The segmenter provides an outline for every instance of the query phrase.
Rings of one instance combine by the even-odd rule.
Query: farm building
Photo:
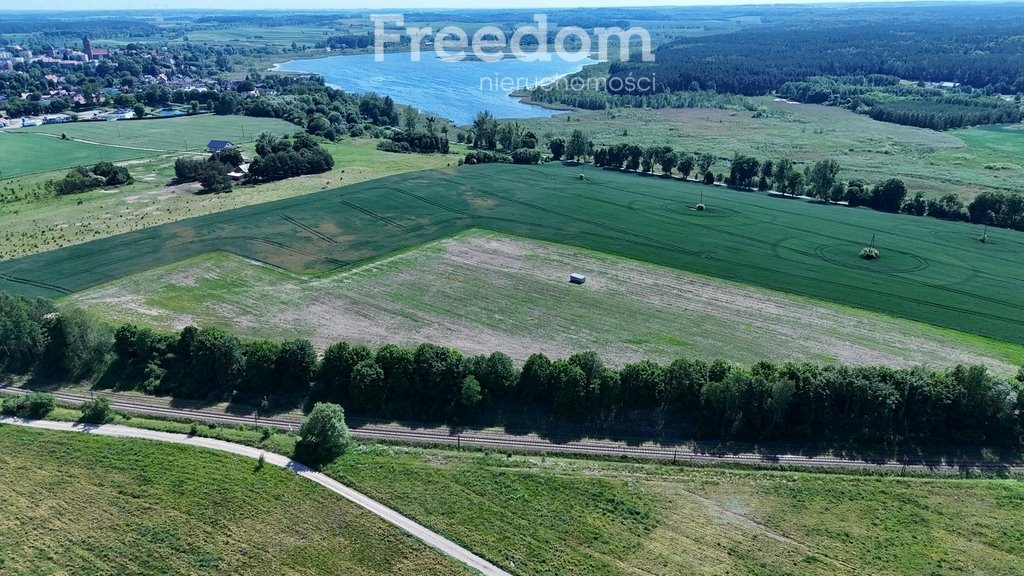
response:
[[[577,284],[583,284],[586,280],[586,276],[578,273],[570,273],[570,283]]]
[[[228,149],[234,148],[234,144],[229,141],[219,140],[210,140],[207,146],[207,151],[212,152],[217,152]]]

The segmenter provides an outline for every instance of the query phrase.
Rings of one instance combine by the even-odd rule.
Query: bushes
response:
[[[81,413],[80,422],[94,424],[104,424],[113,420],[114,414],[109,399],[105,396],[100,395],[93,400],[85,402],[81,407]]]
[[[25,395],[5,398],[0,409],[0,413],[6,415],[29,419],[40,419],[52,412],[55,407],[55,402],[52,394],[37,392],[33,392]]]
[[[513,151],[511,154],[512,163],[521,165],[538,164],[542,158],[542,154],[539,150],[524,148],[520,148]]]
[[[46,182],[46,187],[59,195],[63,195],[79,193],[105,186],[116,186],[134,183],[133,178],[125,167],[115,165],[109,162],[101,162],[89,169],[80,166],[68,172],[62,180],[50,180]]]
[[[880,254],[878,250],[872,247],[865,247],[859,252],[859,257],[866,260],[875,260],[880,258]]]
[[[511,164],[513,161],[511,156],[499,152],[487,150],[477,150],[468,152],[464,160],[466,164],[500,163]]]

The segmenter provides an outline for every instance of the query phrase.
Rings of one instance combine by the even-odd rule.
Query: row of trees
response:
[[[955,194],[947,194],[937,199],[927,199],[920,191],[908,200],[908,190],[903,180],[893,177],[873,185],[862,179],[854,179],[844,182],[838,177],[842,167],[833,159],[825,159],[806,166],[800,171],[790,159],[760,161],[753,157],[737,153],[729,163],[729,175],[712,173],[712,167],[720,160],[709,153],[680,153],[667,146],[646,146],[621,143],[592,150],[595,166],[649,173],[657,171],[669,176],[679,174],[685,179],[695,172],[697,179],[709,184],[720,182],[733,187],[773,190],[786,195],[807,195],[828,202],[844,201],[851,207],[865,206],[880,211],[932,217],[956,221],[963,221],[1024,231],[1024,195],[990,191],[979,194],[967,205]],[[564,143],[553,141],[548,145],[561,149]]]
[[[731,438],[747,440],[827,440],[868,444],[904,441],[924,443],[955,442],[1019,447],[1024,433],[1024,368],[1015,379],[994,377],[982,366],[959,366],[944,371],[761,362],[747,369],[723,361],[682,358],[666,365],[648,361],[633,362],[617,369],[607,366],[596,352],[583,352],[561,360],[534,353],[520,368],[504,353],[468,357],[453,349],[432,344],[409,348],[389,344],[376,349],[344,343],[332,344],[319,359],[309,341],[244,341],[221,329],[188,327],[176,334],[164,334],[126,324],[112,332],[71,309],[56,310],[51,303],[0,295],[0,373],[35,371],[39,377],[62,379],[94,377],[109,385],[184,398],[243,401],[268,407],[329,402],[340,404],[356,414],[436,421],[489,424],[522,410],[596,426],[640,417],[665,421],[697,438]]]

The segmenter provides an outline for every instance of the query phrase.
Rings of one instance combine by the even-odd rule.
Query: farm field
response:
[[[739,282],[845,304],[1017,344],[1024,344],[1024,236],[1014,232],[990,229],[988,244],[978,243],[979,226],[826,205],[664,179],[590,169],[587,180],[578,180],[579,169],[552,165],[529,167],[489,165],[415,173],[190,219],[0,263],[0,289],[32,296],[59,297],[209,252],[225,251],[289,271],[323,277],[472,227],[580,247]],[[857,253],[874,239],[883,257],[872,263],[859,258]],[[708,211],[691,210],[702,194]]]
[[[1013,374],[1024,361],[1024,348],[882,315],[709,278],[587,250],[474,230],[315,280],[218,251],[125,278],[66,297],[65,301],[85,309],[114,324],[129,322],[165,331],[178,330],[188,325],[217,326],[251,338],[310,339],[320,350],[337,341],[379,346],[389,342],[413,346],[425,341],[450,346],[472,355],[501,350],[520,362],[536,351],[558,358],[593,348],[614,366],[647,358],[666,363],[680,357],[723,358],[749,365],[764,359],[943,368],[953,363],[983,363],[999,374]],[[594,273],[584,287],[574,287],[565,281],[570,269]]]
[[[547,119],[527,119],[519,122],[545,139],[554,136],[567,137],[575,129],[581,129],[599,145],[627,142],[645,145],[666,144],[685,152],[710,152],[720,159],[713,170],[728,174],[728,161],[736,152],[756,156],[759,160],[789,158],[801,166],[823,159],[836,159],[841,166],[840,179],[864,178],[871,182],[897,177],[905,181],[912,195],[919,190],[931,198],[954,192],[968,200],[979,192],[993,190],[1024,192],[1024,167],[1020,159],[1024,151],[1024,131],[1016,127],[992,126],[942,132],[880,122],[841,108],[777,102],[770,98],[753,98],[770,112],[767,116],[756,118],[753,112],[715,109],[622,109],[572,112],[568,123],[565,115]]]
[[[284,120],[230,115],[226,116],[203,114],[202,115],[132,121],[102,122],[82,122],[46,125],[18,130],[15,134],[40,134],[59,135],[65,132],[69,138],[115,146],[121,146],[162,151],[205,151],[208,141],[216,139],[241,143],[254,141],[260,132],[267,131],[279,136],[299,132],[301,128]]]
[[[241,574],[264,575],[295,574],[468,574],[459,566],[366,511],[296,475],[269,465],[257,470],[253,460],[189,447],[1,426],[0,431],[0,572],[11,575],[48,574]]]
[[[168,154],[123,162],[137,180],[134,184],[114,189],[98,190],[67,196],[55,196],[44,188],[46,180],[64,177],[64,171],[27,175],[0,182],[0,260],[41,252],[165,223],[280,199],[298,196],[338,186],[411,171],[450,166],[457,163],[457,155],[422,155],[385,153],[376,149],[377,139],[347,139],[337,143],[324,144],[335,160],[335,168],[330,172],[252,186],[239,186],[231,194],[197,195],[198,184],[170,185],[174,178],[173,162],[182,153]]]
[[[259,132],[266,130],[279,135],[290,134],[300,130],[297,126],[278,119],[229,116],[201,115],[197,116],[134,121],[65,123],[0,131],[0,186],[10,184],[9,179],[30,174],[70,169],[77,166],[92,165],[102,161],[118,162],[158,156],[165,152],[204,151],[209,140],[220,139],[241,143],[254,141]],[[68,135],[69,141],[58,138],[62,133]]]
[[[875,575],[964,574],[1012,575],[1024,571],[1024,487],[1019,481],[903,478],[678,467],[455,452],[412,448],[368,447],[344,456],[325,469],[329,474],[462,543],[501,566],[523,575],[758,574],[762,575],[867,574]]]
[[[48,137],[32,136],[26,133],[19,134],[0,129],[0,186],[9,183],[10,179],[29,174],[71,168],[81,165],[92,165],[104,160],[114,162],[136,159],[154,155],[154,152],[129,148],[118,148]]]

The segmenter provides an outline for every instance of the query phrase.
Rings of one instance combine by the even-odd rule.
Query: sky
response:
[[[37,9],[42,10],[112,10],[135,9],[214,9],[235,10],[243,9],[256,10],[279,9],[299,10],[304,9],[315,9],[341,11],[352,10],[385,9],[393,11],[439,8],[511,8],[532,9],[536,8],[621,7],[714,5],[843,3],[865,2],[862,0],[677,0],[643,0],[636,2],[620,0],[499,0],[494,2],[475,0],[243,0],[146,0],[50,0],[43,5],[35,5],[24,0],[6,0],[2,9],[17,10]],[[873,4],[898,0],[872,0]]]

